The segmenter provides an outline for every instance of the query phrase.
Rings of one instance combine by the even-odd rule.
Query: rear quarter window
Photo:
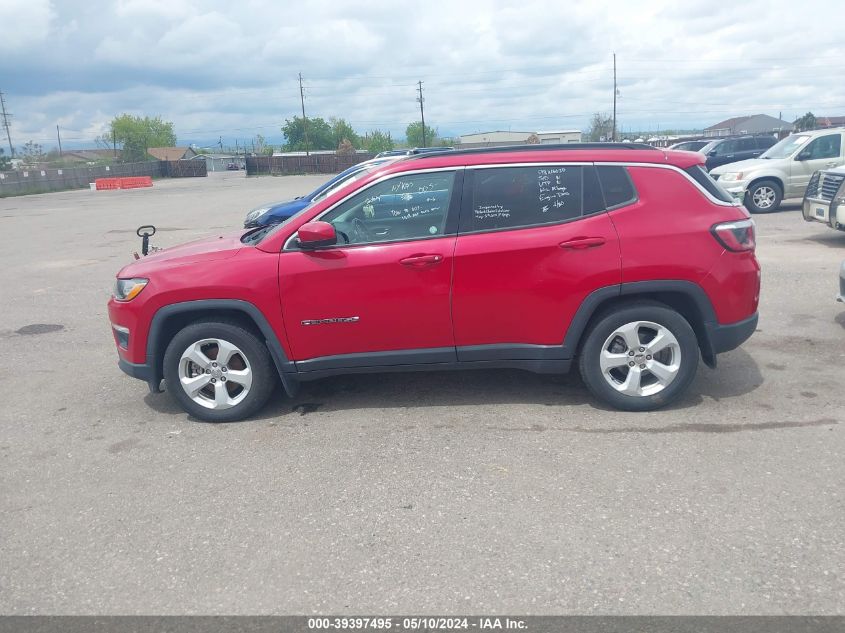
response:
[[[710,176],[703,167],[702,165],[695,165],[684,170],[709,193],[718,200],[725,202],[734,203],[734,198],[715,181]]]
[[[597,170],[607,210],[609,210],[630,204],[637,200],[637,194],[627,170],[623,167],[619,166],[607,166],[597,165]]]

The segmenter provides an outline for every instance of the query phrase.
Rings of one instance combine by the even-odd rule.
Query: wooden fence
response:
[[[87,188],[98,178],[110,178],[148,176],[155,178],[164,177],[201,177],[207,175],[205,161],[148,161],[147,162],[55,169],[28,169],[0,172],[0,197],[58,191],[82,188]]]
[[[373,158],[374,154],[356,154],[348,155],[326,154],[317,154],[309,156],[258,156],[246,158],[246,171],[248,176],[261,175],[286,175],[323,173],[327,174],[340,172],[363,161]]]

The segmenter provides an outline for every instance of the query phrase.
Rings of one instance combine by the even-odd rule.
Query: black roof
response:
[[[442,154],[455,155],[464,155],[536,151],[555,151],[566,150],[570,151],[585,150],[653,150],[660,151],[659,149],[645,143],[630,143],[610,142],[594,143],[587,142],[585,143],[548,144],[531,144],[504,146],[498,146],[464,149],[457,149],[438,152],[432,151],[408,156],[407,160],[420,159]]]

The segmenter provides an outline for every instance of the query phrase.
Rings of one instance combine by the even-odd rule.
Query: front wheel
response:
[[[746,194],[745,207],[752,213],[765,213],[772,212],[778,209],[783,197],[783,193],[780,186],[777,182],[770,180],[762,180],[752,184],[748,189]]]
[[[227,422],[241,420],[258,411],[266,402],[271,394],[274,382],[273,365],[265,344],[254,335],[236,324],[227,322],[200,322],[186,326],[173,337],[166,350],[163,363],[164,377],[167,388],[187,413],[199,419],[210,422]]]
[[[681,395],[695,376],[699,357],[699,350],[695,334],[686,319],[677,312],[662,305],[648,303],[631,305],[603,315],[590,328],[580,352],[579,366],[583,381],[594,396],[615,408],[631,411],[654,410],[667,404]]]

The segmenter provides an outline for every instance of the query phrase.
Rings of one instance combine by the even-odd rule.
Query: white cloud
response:
[[[791,118],[810,110],[820,114],[845,114],[845,86],[840,79],[845,47],[836,28],[798,27],[789,18],[795,5],[785,0],[751,0],[715,9],[711,0],[575,3],[423,0],[340,3],[327,0],[293,3],[258,0],[132,0],[47,3],[34,0],[4,0],[4,18],[0,23],[0,45],[14,49],[0,60],[0,75],[9,106],[15,113],[13,132],[22,143],[30,137],[50,141],[58,121],[84,136],[121,111],[160,115],[174,122],[180,139],[277,134],[282,121],[299,113],[298,72],[304,73],[308,115],[345,117],[363,131],[380,127],[399,135],[419,114],[415,82],[424,80],[426,119],[443,132],[457,133],[495,128],[528,129],[586,127],[592,112],[610,110],[612,98],[612,52],[618,53],[619,125],[631,129],[702,127],[734,115],[762,112]],[[804,15],[824,15],[826,25],[845,23],[845,4],[831,0],[804,0],[801,10]]]
[[[48,37],[53,14],[49,0],[4,0],[0,9],[0,52],[19,52],[41,45]]]

